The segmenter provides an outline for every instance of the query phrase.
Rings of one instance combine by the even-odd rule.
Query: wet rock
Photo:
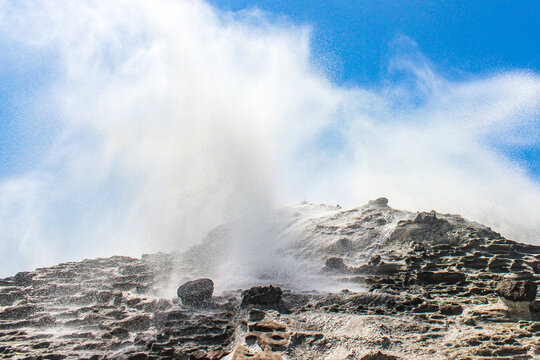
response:
[[[200,279],[194,280],[185,283],[178,288],[177,294],[180,299],[184,305],[192,305],[196,306],[201,305],[209,301],[212,297],[214,289],[214,284],[212,280],[207,278]]]
[[[435,211],[431,211],[433,212],[422,212],[418,214],[414,220],[414,223],[421,224],[435,225],[441,222],[445,222],[445,220],[441,219],[438,218]]]
[[[381,263],[382,259],[380,255],[373,255],[368,262],[369,265],[377,265]]]
[[[496,292],[498,296],[507,300],[515,302],[522,301],[531,301],[535,300],[536,295],[537,287],[536,283],[530,278],[520,276],[515,274],[511,274],[502,279],[497,285]]]
[[[371,354],[366,355],[359,359],[362,360],[399,360],[399,358],[395,356],[391,355],[385,354],[379,351],[379,352]]]
[[[454,284],[462,282],[466,280],[466,275],[462,273],[458,272],[446,271],[439,271],[435,272],[431,271],[425,271],[419,272],[416,276],[418,282],[429,284],[442,284],[440,283],[449,284]]]
[[[270,285],[268,286],[257,286],[250,289],[242,292],[242,306],[255,305],[278,305],[281,301],[282,291],[280,287],[275,287]]]
[[[200,350],[193,352],[189,355],[189,359],[192,360],[217,360],[221,359],[227,355],[229,354],[229,353],[223,350],[205,351]]]
[[[467,268],[476,269],[480,270],[485,269],[488,265],[488,259],[484,257],[475,255],[470,255],[462,257],[459,264]]]
[[[150,327],[151,323],[151,318],[147,315],[135,315],[117,323],[119,327],[132,331],[142,331],[146,330]]]
[[[490,260],[488,264],[488,269],[493,272],[499,273],[503,272],[507,272],[509,268],[512,264],[512,260],[509,259],[503,256],[497,255]]]
[[[441,304],[439,311],[444,315],[451,315],[449,316],[455,315],[459,315],[463,313],[463,308],[461,305],[457,304],[443,304],[442,306]]]
[[[326,260],[324,271],[344,272],[348,270],[347,266],[344,262],[342,258],[336,257],[331,257]]]
[[[529,309],[532,314],[536,316],[540,316],[540,302],[538,301],[532,301],[529,306]]]
[[[24,319],[28,317],[38,310],[38,307],[31,305],[24,305],[20,306],[14,306],[5,308],[3,312],[0,312],[0,318],[5,319]]]
[[[130,360],[146,360],[148,356],[144,353],[135,353],[130,355],[129,355],[127,359]]]
[[[432,302],[425,302],[421,304],[419,304],[415,309],[414,307],[413,312],[420,313],[429,313],[439,311],[439,307],[436,303]]]

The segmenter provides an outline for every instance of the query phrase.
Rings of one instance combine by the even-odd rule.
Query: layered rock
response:
[[[280,254],[299,258],[311,269],[344,290],[330,293],[279,285],[266,275],[266,285],[240,290],[235,288],[214,296],[213,280],[203,278],[190,283],[178,274],[188,268],[198,275],[202,268],[213,269],[221,258],[207,255],[227,247],[227,225],[213,232],[203,245],[182,254],[163,254],[145,255],[139,259],[120,256],[66,263],[22,273],[0,280],[0,358],[31,359],[258,359],[532,359],[540,357],[540,310],[535,300],[540,274],[540,247],[511,241],[488,228],[454,215],[403,212],[390,208],[386,199],[378,199],[365,206],[350,210],[327,206],[303,204],[283,210],[281,215],[290,219],[279,234],[298,236],[280,249]],[[516,310],[514,304],[528,303],[527,312]]]

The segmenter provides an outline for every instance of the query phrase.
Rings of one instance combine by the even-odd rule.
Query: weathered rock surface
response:
[[[534,281],[533,276],[521,276],[517,274],[512,274],[511,276],[507,276],[504,278],[497,284],[496,291],[499,296],[507,300],[516,302],[521,301],[534,301],[536,297],[537,285]]]
[[[188,278],[176,277],[181,268],[213,268],[209,258],[200,256],[200,252],[220,251],[227,243],[218,235],[227,230],[221,227],[203,246],[181,254],[162,254],[144,255],[139,259],[120,256],[66,263],[22,273],[0,280],[0,358],[13,359],[394,359],[540,359],[540,313],[536,295],[540,274],[540,247],[507,240],[490,229],[457,216],[434,213],[409,213],[390,208],[386,202],[379,199],[366,206],[351,210],[304,204],[289,211],[304,228],[301,238],[281,251],[300,258],[345,290],[331,293],[295,289],[267,280],[267,286],[258,286],[242,291],[235,288],[215,297],[209,280],[187,283]],[[527,313],[513,313],[498,300],[500,296],[507,300],[530,304]],[[204,298],[205,306],[192,306]]]

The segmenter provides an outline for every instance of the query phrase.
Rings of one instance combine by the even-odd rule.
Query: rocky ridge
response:
[[[540,274],[540,247],[511,241],[488,228],[455,215],[404,212],[390,208],[385,199],[378,199],[360,208],[349,210],[320,205],[303,204],[285,209],[282,215],[290,219],[280,230],[290,240],[282,245],[282,251],[303,261],[325,278],[344,285],[342,291],[329,293],[298,289],[260,287],[249,289],[233,289],[212,297],[213,284],[205,280],[203,288],[184,285],[179,294],[189,297],[190,287],[204,292],[205,301],[183,303],[168,287],[179,268],[192,266],[193,258],[226,240],[211,234],[204,244],[183,254],[145,254],[139,259],[120,256],[66,263],[22,273],[0,280],[0,358],[29,359],[264,359],[540,359],[540,306],[535,300]],[[363,291],[347,290],[351,284],[358,284]]]

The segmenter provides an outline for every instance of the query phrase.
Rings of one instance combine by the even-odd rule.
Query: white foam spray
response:
[[[539,139],[540,78],[534,73],[519,71],[499,73],[452,82],[439,75],[419,53],[412,41],[404,39],[408,53],[393,56],[390,70],[405,73],[406,82],[381,81],[379,88],[337,86],[311,62],[310,28],[271,20],[259,11],[224,13],[196,0],[128,0],[86,1],[47,0],[29,2],[0,2],[0,30],[2,39],[13,43],[22,58],[32,58],[36,48],[51,54],[58,76],[45,92],[32,99],[36,107],[46,102],[54,111],[55,139],[40,164],[18,175],[0,178],[0,244],[4,250],[0,274],[7,275],[16,271],[60,261],[118,253],[136,255],[147,251],[184,249],[198,242],[216,225],[250,215],[257,226],[277,203],[308,200],[352,207],[382,195],[389,197],[394,207],[460,213],[469,219],[486,223],[509,237],[528,242],[540,242],[540,185],[498,151],[498,145],[534,145]],[[247,258],[269,261],[277,258],[264,250],[272,248],[258,232],[245,231],[239,251]],[[38,117],[20,120],[29,126],[44,120]]]

